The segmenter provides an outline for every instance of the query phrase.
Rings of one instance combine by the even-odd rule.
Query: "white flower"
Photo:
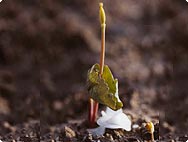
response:
[[[131,122],[130,120],[125,113],[123,113],[122,109],[116,110],[118,111],[113,111],[113,110],[107,107],[106,111],[101,111],[102,116],[97,120],[97,124],[100,126],[97,128],[87,130],[94,135],[103,135],[105,132],[105,128],[114,129],[119,129],[119,128],[123,129],[127,131],[130,131],[131,129]]]
[[[107,107],[106,112],[102,111],[101,113],[102,115],[97,121],[97,123],[98,125],[106,128],[115,129],[121,128],[127,131],[130,131],[131,129],[131,122],[125,113],[123,113],[122,109],[116,110],[118,111],[113,111],[113,110]]]

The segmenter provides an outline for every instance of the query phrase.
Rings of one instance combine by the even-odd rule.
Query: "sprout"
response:
[[[104,65],[105,53],[105,31],[106,23],[105,25],[106,19],[105,12],[103,8],[103,3],[99,3],[99,15],[101,26],[101,48],[100,63],[100,67],[99,76],[102,77]],[[93,127],[94,125],[98,110],[98,102],[94,100],[91,98],[90,97],[89,104],[89,118],[90,126]]]
[[[147,122],[145,127],[147,130],[151,135],[151,141],[154,141],[154,126],[152,122],[148,122],[148,124]]]
[[[97,115],[98,107],[98,103],[102,104],[107,106],[106,112],[102,111],[102,117],[100,117],[97,121],[97,122],[100,127],[90,131],[95,131],[99,133],[99,134],[103,134],[105,130],[105,128],[110,128],[115,129],[120,128],[124,129],[128,131],[131,129],[131,123],[127,116],[124,114],[122,110],[123,104],[119,98],[118,93],[118,80],[114,78],[112,73],[110,69],[107,65],[104,64],[105,54],[105,37],[106,19],[105,12],[103,8],[103,3],[99,3],[99,16],[101,27],[101,49],[100,60],[100,64],[94,64],[88,72],[87,79],[87,84],[88,92],[90,96],[89,118],[89,122],[91,127],[94,127],[95,121]]]

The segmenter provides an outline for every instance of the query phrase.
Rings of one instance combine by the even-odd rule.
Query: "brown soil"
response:
[[[87,132],[88,126],[87,120],[88,104],[88,96],[86,88],[86,80],[87,70],[95,63],[99,62],[100,48],[100,28],[98,18],[98,5],[97,1],[76,1],[70,0],[58,1],[46,0],[42,2],[38,1],[3,0],[0,4],[0,139],[6,142],[13,141],[35,142],[40,141],[48,142],[57,141],[84,141],[88,142],[100,140],[100,141],[137,142],[151,139],[150,135],[143,126],[144,122],[151,121],[155,124],[155,140],[164,142],[173,141],[185,142],[188,138],[188,100],[186,87],[188,83],[188,64],[188,52],[187,48],[188,44],[188,4],[185,0],[179,1],[173,1],[169,0],[152,2],[144,0],[135,2],[131,0],[108,1],[104,0],[104,6],[107,16],[106,53],[105,63],[109,65],[114,75],[119,81],[119,94],[124,104],[124,111],[132,120],[133,124],[139,124],[138,128],[128,132],[119,129],[115,130],[106,129],[106,133],[100,137],[93,136]],[[101,104],[100,111],[106,108]]]

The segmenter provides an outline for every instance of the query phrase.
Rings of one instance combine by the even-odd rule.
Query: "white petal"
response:
[[[112,116],[106,115],[105,116],[101,116],[97,121],[97,124],[100,126],[105,126],[107,121],[110,119],[111,119]]]
[[[113,129],[121,128],[126,130],[129,131],[131,130],[131,122],[127,116],[123,113],[118,113],[120,114],[114,115],[115,116],[108,118],[110,117],[103,117],[99,118],[97,122],[98,124],[98,125],[102,126],[106,128],[111,128],[111,129],[115,128]]]
[[[120,109],[116,111],[113,110],[108,107],[107,106],[105,113],[109,116],[114,116],[116,114],[124,112],[121,110],[123,109]]]
[[[101,110],[101,115],[104,116],[106,115],[106,112],[102,111]]]
[[[98,125],[103,126],[103,123],[107,121],[116,114],[120,112],[118,111],[114,111],[108,107],[107,107],[105,112],[103,111],[101,111],[102,116],[97,120]],[[120,111],[121,111],[121,110],[120,109]]]
[[[128,115],[126,115],[123,113],[118,113],[120,114],[116,115],[107,121],[106,120],[106,125],[104,127],[113,129],[117,128],[115,129],[120,128],[127,130],[125,131],[130,131],[131,129],[131,122],[127,116]]]
[[[97,120],[97,124],[100,126],[107,128],[116,129],[121,128],[127,130],[125,131],[130,131],[131,129],[131,122],[127,116],[127,115],[123,113],[122,109],[120,109],[116,111],[114,111],[107,107],[106,112],[106,114],[101,117]]]

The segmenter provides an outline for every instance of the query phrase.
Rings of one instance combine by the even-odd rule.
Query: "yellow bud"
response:
[[[148,122],[145,127],[146,127],[147,130],[151,133],[155,132],[154,131],[154,126],[152,122]]]
[[[101,26],[104,25],[105,25],[106,21],[105,11],[104,11],[103,7],[103,3],[99,3],[99,15]]]

